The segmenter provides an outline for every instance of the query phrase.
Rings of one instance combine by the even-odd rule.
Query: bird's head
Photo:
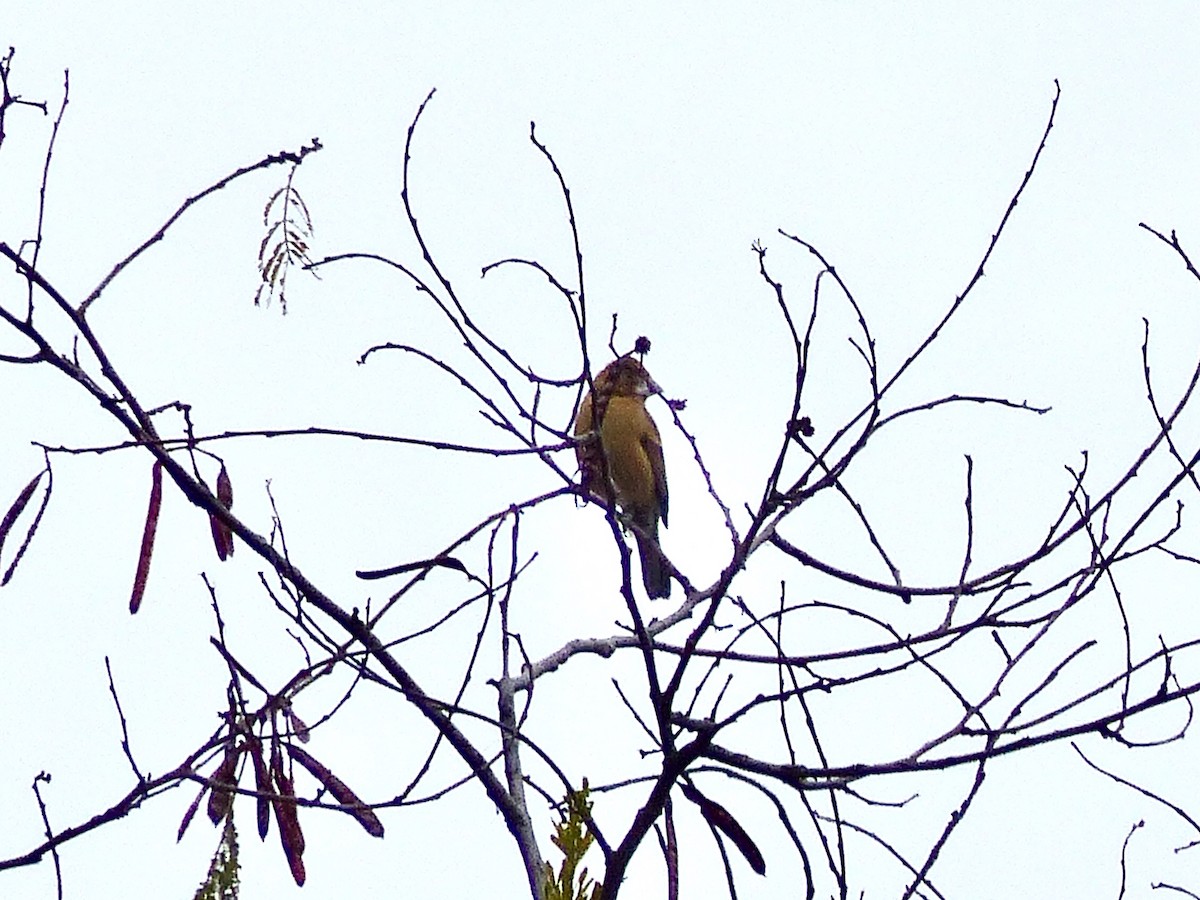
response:
[[[597,394],[646,398],[654,394],[661,393],[661,389],[638,360],[631,356],[622,356],[605,367],[595,378],[595,390]]]

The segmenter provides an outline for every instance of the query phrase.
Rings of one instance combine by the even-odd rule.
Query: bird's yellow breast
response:
[[[619,505],[640,524],[649,525],[657,519],[665,499],[658,486],[663,481],[661,473],[656,471],[652,453],[656,452],[661,460],[660,438],[656,427],[645,408],[644,401],[639,397],[612,396],[609,400],[601,425],[601,442],[607,462],[610,479],[615,488]]]

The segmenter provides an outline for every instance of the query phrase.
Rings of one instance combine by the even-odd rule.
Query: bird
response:
[[[668,492],[663,452],[659,432],[645,405],[647,397],[662,392],[642,364],[631,355],[624,355],[609,364],[594,378],[592,391],[581,404],[574,426],[574,432],[583,492],[607,504],[616,503],[634,528],[645,589],[651,599],[668,597],[671,589],[669,570],[658,546],[658,523],[667,524]]]

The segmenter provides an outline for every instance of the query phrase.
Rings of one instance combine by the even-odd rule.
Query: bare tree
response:
[[[700,814],[721,853],[731,897],[743,880],[775,863],[759,847],[767,834],[785,834],[805,877],[796,894],[857,896],[861,855],[889,857],[896,896],[939,896],[934,867],[948,839],[969,813],[994,760],[1068,740],[1087,761],[1087,742],[1105,738],[1132,748],[1186,738],[1199,682],[1183,663],[1198,643],[1185,623],[1147,643],[1122,572],[1138,558],[1166,567],[1197,563],[1185,540],[1182,498],[1195,487],[1200,445],[1180,428],[1200,375],[1198,362],[1183,390],[1164,398],[1152,380],[1149,324],[1143,345],[1145,388],[1157,430],[1113,481],[1096,484],[1086,457],[1069,468],[1058,511],[1049,522],[1026,522],[1025,551],[985,570],[975,563],[974,461],[964,459],[961,545],[945,551],[960,574],[944,584],[907,581],[876,526],[878,503],[855,488],[854,467],[896,424],[968,403],[1002,415],[1038,415],[1047,409],[1005,397],[948,392],[911,402],[897,400],[909,374],[971,297],[1037,169],[1055,121],[1057,90],[1043,134],[970,278],[923,339],[892,368],[880,361],[868,315],[836,267],[814,244],[782,230],[774,249],[812,262],[812,282],[798,289],[773,276],[766,243],[754,242],[752,258],[794,352],[790,414],[778,430],[774,462],[755,497],[722,497],[704,463],[703,437],[688,432],[680,399],[667,403],[728,532],[720,577],[701,586],[667,560],[676,589],[670,602],[648,607],[630,548],[632,524],[597,491],[581,490],[571,423],[602,365],[618,354],[616,323],[599,329],[589,317],[581,242],[567,176],[531,126],[529,139],[559,187],[576,265],[563,273],[534,258],[506,258],[482,266],[483,275],[508,267],[535,273],[568,316],[553,337],[572,353],[566,374],[541,373],[483,325],[425,237],[410,191],[410,167],[432,91],[413,116],[404,150],[400,202],[421,258],[415,263],[363,251],[311,258],[313,219],[297,188],[299,172],[321,143],[273,154],[230,173],[189,198],[85,296],[69,296],[38,265],[43,233],[0,243],[11,269],[0,297],[4,367],[57,370],[128,435],[118,443],[43,446],[45,467],[23,479],[6,472],[0,490],[16,496],[0,523],[2,579],[12,580],[50,503],[57,460],[82,454],[139,456],[148,467],[149,501],[129,606],[136,614],[146,593],[164,494],[177,493],[208,520],[218,557],[252,553],[265,567],[255,594],[296,642],[302,663],[282,682],[260,674],[260,661],[226,636],[220,592],[206,579],[215,621],[210,641],[229,676],[208,695],[221,698],[219,728],[204,735],[181,735],[178,764],[152,777],[136,759],[116,683],[108,673],[129,772],[126,794],[81,822],[56,827],[34,780],[46,834],[0,864],[0,871],[58,859],[60,848],[139,809],[182,783],[194,786],[180,834],[201,806],[224,831],[205,885],[211,896],[235,896],[238,844],[233,823],[253,810],[260,837],[273,821],[296,883],[305,882],[303,818],[319,808],[349,815],[372,837],[405,827],[405,808],[463,789],[500,814],[522,862],[530,897],[618,897],[635,852],[662,852],[667,897],[679,896],[679,816]],[[125,378],[91,316],[112,284],[198,204],[235,181],[277,171],[287,176],[266,205],[257,302],[286,304],[287,274],[381,264],[438,311],[456,338],[455,352],[385,340],[364,348],[360,362],[398,353],[434,368],[480,412],[488,438],[477,443],[325,426],[203,431],[202,416],[185,399],[150,408]],[[466,455],[490,459],[497,470],[530,460],[542,467],[543,489],[469,522],[436,554],[357,574],[364,581],[397,584],[382,603],[324,588],[287,546],[282,515],[257,529],[233,512],[234,476],[221,448],[267,436],[295,441],[330,437],[431,451],[445,467]],[[535,550],[523,542],[522,523],[535,511],[552,505],[600,510],[619,560],[625,618],[613,634],[575,637],[547,654],[533,654],[512,621]],[[598,784],[547,747],[555,723],[540,719],[537,687],[562,679],[583,699],[591,689],[583,659],[636,660],[637,677],[611,681],[642,737],[627,748],[629,778]],[[375,702],[416,710],[425,723],[422,760],[379,799],[349,785],[304,747],[312,731],[334,729],[348,700],[371,687]],[[853,708],[855,691],[878,686],[904,693],[930,714],[908,750],[880,760],[871,748],[830,747],[840,710]],[[850,512],[860,528],[852,565],[820,557],[791,534],[820,499]],[[907,805],[874,799],[883,786],[916,778],[951,788],[938,829],[917,848],[905,830]],[[855,386],[836,419],[813,414],[808,400],[822,342],[853,348]],[[773,595],[736,593],[734,580],[766,558],[787,562],[792,572]],[[442,656],[448,643],[465,664],[432,686],[411,665],[423,652]],[[1099,645],[1118,647],[1117,662],[1082,687],[1068,676]],[[1144,712],[1174,710],[1178,725],[1152,738],[1134,736]],[[442,614],[418,626],[402,611],[420,593],[436,596]],[[1078,619],[1098,624],[1095,606],[1116,603],[1120,625],[1079,638]],[[847,640],[817,653],[802,635],[818,619]],[[1199,282],[1200,276],[1175,234],[1144,226]],[[10,93],[12,51],[1,63],[4,114],[25,101]],[[1184,809],[1111,772],[1106,775],[1169,807],[1200,833]],[[746,790],[759,794],[776,821],[737,807]],[[67,87],[48,143],[42,195],[67,99]],[[300,711],[320,685],[340,696]],[[603,863],[589,874],[582,858],[594,844]],[[461,576],[456,589],[430,576],[443,571]],[[813,574],[836,591],[809,591]],[[645,356],[650,342],[640,338],[629,351]],[[603,807],[616,796],[632,814]],[[825,325],[852,321],[848,334]]]

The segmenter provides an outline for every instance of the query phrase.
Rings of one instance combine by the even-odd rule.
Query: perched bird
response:
[[[670,577],[657,544],[659,520],[667,524],[668,492],[662,448],[658,429],[645,407],[646,398],[661,390],[639,361],[628,355],[613,361],[594,378],[592,393],[582,402],[574,427],[575,436],[581,439],[576,448],[584,492],[610,504],[615,502],[633,525],[647,594],[652,599],[670,596]]]

